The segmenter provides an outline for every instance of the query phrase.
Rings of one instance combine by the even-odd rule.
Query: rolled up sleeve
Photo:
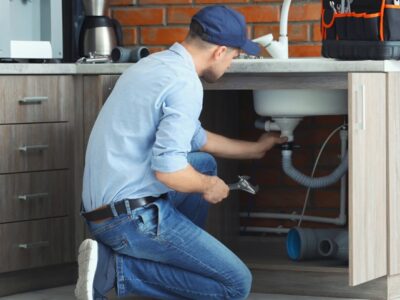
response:
[[[207,139],[206,131],[204,129],[201,125],[200,121],[197,122],[197,127],[195,133],[191,142],[191,150],[193,151],[197,151],[201,149],[206,143]]]
[[[202,108],[202,93],[192,93],[196,87],[189,83],[175,84],[173,90],[167,94],[161,106],[161,119],[156,133],[156,137],[152,152],[152,159],[151,166],[153,170],[163,172],[174,172],[183,169],[188,165],[187,158],[187,153],[192,150],[192,142],[194,141],[196,145],[200,145],[203,139],[198,119]]]

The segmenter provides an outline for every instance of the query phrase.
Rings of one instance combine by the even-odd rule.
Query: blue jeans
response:
[[[130,294],[136,294],[161,299],[246,299],[250,290],[252,278],[249,270],[240,259],[221,243],[201,228],[206,220],[208,204],[203,198],[201,194],[187,194],[176,192],[170,192],[167,200],[160,199],[143,207],[134,210],[99,224],[88,223],[90,230],[97,241],[112,248],[115,260],[115,270],[116,276],[115,286],[118,296],[124,296]],[[195,169],[204,174],[216,175],[216,162],[212,156],[205,153],[198,152],[188,154],[188,161]]]

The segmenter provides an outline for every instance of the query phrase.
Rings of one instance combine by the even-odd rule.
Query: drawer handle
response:
[[[29,243],[24,243],[18,244],[18,248],[23,249],[30,249],[37,248],[48,247],[50,243],[48,242],[50,241],[41,241],[37,242]]]
[[[19,104],[23,105],[32,104],[40,104],[44,101],[47,101],[48,99],[48,97],[46,96],[32,96],[30,97],[24,97],[24,98],[19,100]]]
[[[365,85],[359,85],[355,90],[355,128],[359,129],[360,130],[365,130],[366,124],[366,108],[365,89]]]
[[[26,201],[31,200],[45,198],[46,200],[49,196],[49,193],[36,193],[34,194],[19,195],[18,197],[18,200],[22,200]]]
[[[24,145],[26,146],[21,146],[19,147],[19,151],[24,152],[37,151],[41,151],[47,149],[48,149],[49,145]]]

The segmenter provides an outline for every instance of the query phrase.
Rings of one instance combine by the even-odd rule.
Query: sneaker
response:
[[[97,267],[98,259],[98,244],[95,240],[89,239],[85,239],[81,244],[79,248],[78,260],[79,270],[79,275],[75,290],[75,295],[78,300],[92,300],[94,297],[94,290],[93,285]]]

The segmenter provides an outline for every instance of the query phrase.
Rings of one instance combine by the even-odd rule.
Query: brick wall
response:
[[[250,37],[257,37],[269,33],[273,33],[276,39],[279,35],[279,17],[282,1],[276,0],[110,0],[110,15],[118,20],[123,27],[124,45],[143,45],[148,47],[152,52],[164,49],[176,41],[182,41],[186,35],[192,15],[205,5],[223,3],[239,11],[245,15],[248,25],[248,29]],[[290,10],[288,32],[290,46],[289,53],[290,57],[313,56],[320,56],[320,42],[321,38],[319,24],[321,7],[319,0],[293,0]],[[267,56],[266,52],[262,54]]]

